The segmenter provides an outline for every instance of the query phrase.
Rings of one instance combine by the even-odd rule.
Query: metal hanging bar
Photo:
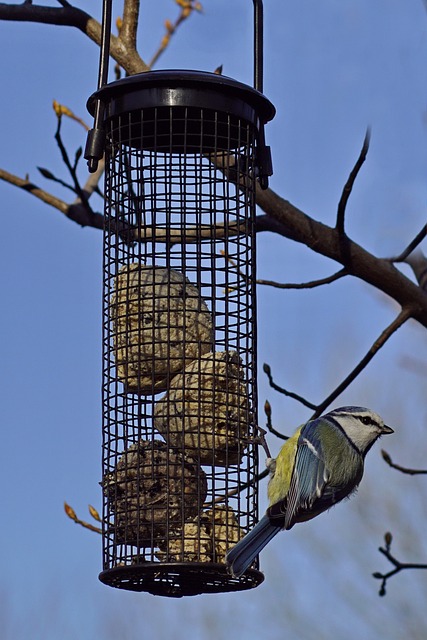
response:
[[[254,8],[254,88],[262,93],[263,91],[263,4],[262,0],[253,0]]]
[[[103,158],[105,142],[104,113],[104,103],[98,98],[95,105],[94,126],[88,133],[84,156],[88,163],[88,169],[90,173],[94,173],[97,169],[99,160]],[[98,90],[107,84],[110,49],[111,21],[112,11],[112,0],[103,0],[102,23],[98,80]]]

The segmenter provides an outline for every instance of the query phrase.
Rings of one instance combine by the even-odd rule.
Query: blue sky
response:
[[[274,640],[286,629],[288,638],[342,638],[419,638],[427,592],[427,573],[408,572],[391,580],[386,598],[380,599],[371,572],[389,569],[377,550],[385,530],[392,529],[396,554],[404,560],[427,561],[424,537],[426,480],[401,476],[384,466],[377,447],[369,456],[365,479],[356,497],[323,517],[276,538],[261,556],[266,582],[253,592],[172,601],[143,594],[122,593],[98,583],[101,560],[100,536],[80,529],[64,516],[61,503],[68,501],[86,519],[88,502],[100,508],[101,442],[101,323],[102,233],[79,227],[26,193],[1,182],[2,219],[0,280],[2,307],[0,334],[3,454],[0,475],[2,510],[0,542],[3,551],[0,618],[5,640],[112,637],[133,640],[144,633],[156,638],[239,638],[255,632],[262,640]],[[371,148],[346,210],[349,235],[379,257],[397,254],[425,223],[427,146],[427,12],[422,0],[324,0],[265,0],[265,94],[276,106],[278,114],[265,133],[272,149],[275,172],[270,185],[281,195],[318,220],[333,225],[341,190],[359,153],[367,125],[372,127]],[[97,85],[98,49],[79,32],[66,28],[4,22],[0,24],[1,79],[2,85],[0,167],[50,188],[35,169],[42,166],[66,177],[53,137],[57,121],[50,105],[55,98],[89,121],[84,104]],[[269,363],[278,383],[319,402],[357,362],[397,312],[394,303],[362,282],[346,280],[310,292],[259,289],[259,361]],[[371,405],[397,432],[382,444],[395,459],[408,466],[425,467],[424,443],[427,424],[425,373],[404,367],[408,358],[427,361],[426,333],[412,321],[395,336],[337,403]],[[252,1],[204,0],[205,15],[196,15],[184,25],[156,68],[194,68],[210,70],[223,63],[225,74],[250,84],[252,80]],[[290,242],[265,234],[258,240],[258,276],[294,283],[333,273],[336,265]],[[173,1],[141,2],[140,51],[148,60],[163,34],[163,20],[178,15]],[[310,415],[302,406],[271,391],[260,373],[259,400],[270,399],[276,428],[288,432]],[[72,150],[85,143],[85,133],[76,123],[64,122],[64,136]],[[100,5],[87,0],[78,5],[99,17]],[[270,447],[276,452],[280,443],[270,437]],[[323,615],[322,632],[316,626]]]

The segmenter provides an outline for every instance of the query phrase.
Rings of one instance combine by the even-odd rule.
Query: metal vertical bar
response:
[[[104,106],[101,100],[98,98],[95,103],[94,126],[88,133],[84,157],[88,160],[88,169],[90,173],[94,173],[97,169],[99,160],[103,157],[105,142],[105,131],[103,122],[104,118]],[[100,51],[99,71],[98,76],[98,90],[107,84],[108,76],[108,67],[110,51],[111,20],[112,12],[112,0],[103,0],[102,23]]]
[[[254,88],[262,93],[263,91],[263,5],[262,0],[253,0],[254,6]]]

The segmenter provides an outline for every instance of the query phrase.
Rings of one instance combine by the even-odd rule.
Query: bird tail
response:
[[[226,555],[226,561],[233,576],[237,578],[241,576],[252,563],[258,554],[277,533],[281,530],[281,526],[273,525],[266,514],[250,532],[245,535]]]

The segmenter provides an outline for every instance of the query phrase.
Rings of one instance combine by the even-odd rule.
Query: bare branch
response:
[[[171,38],[175,33],[179,27],[194,11],[201,11],[202,9],[201,3],[193,0],[178,0],[178,4],[182,7],[179,16],[173,24],[170,20],[165,20],[165,27],[166,31],[157,50],[154,54],[148,65],[150,69],[155,65],[159,58],[169,45]]]
[[[366,133],[361,151],[358,159],[344,187],[338,207],[336,225],[337,230],[342,236],[345,232],[344,230],[345,212],[347,203],[357,176],[366,158],[369,149],[370,135],[370,130],[368,129]]]
[[[96,172],[90,174],[86,182],[82,188],[84,194],[88,201],[92,194],[96,192],[100,195],[102,195],[99,188],[99,182],[104,172],[105,164],[105,160],[103,159],[98,161],[98,167]],[[81,201],[78,198],[74,204],[77,204]]]
[[[384,450],[381,450],[381,453],[384,460],[390,467],[395,469],[405,474],[412,475],[427,474],[427,470],[422,470],[406,468],[392,462],[391,456]]]
[[[0,20],[28,22],[40,23],[53,25],[74,27],[80,30],[94,42],[99,45],[101,41],[101,24],[84,11],[64,2],[61,7],[47,7],[26,2],[22,4],[14,4],[0,3]],[[110,54],[113,59],[130,74],[148,71],[149,68],[136,51],[129,48],[117,37],[111,34]]]
[[[268,400],[266,400],[264,405],[264,409],[267,419],[266,426],[268,431],[280,439],[286,440],[290,437],[281,433],[274,428],[272,424],[271,415],[272,415],[271,406]]]
[[[62,200],[41,189],[27,179],[22,179],[0,168],[0,179],[18,187],[30,193],[42,201],[56,209],[78,224],[83,227],[88,226],[100,229],[104,228],[104,219],[101,214],[93,212],[89,214],[86,208],[78,201],[70,205]]]
[[[373,577],[382,581],[379,593],[380,597],[386,595],[386,586],[387,580],[401,571],[411,569],[427,569],[427,564],[415,563],[403,563],[399,561],[391,554],[390,550],[392,539],[391,533],[387,532],[384,537],[385,539],[385,547],[379,547],[379,551],[385,556],[394,567],[395,568],[385,574],[378,572],[373,573]]]
[[[47,204],[57,209],[67,215],[68,208],[68,204],[62,200],[43,190],[38,187],[27,179],[20,178],[0,168],[0,179],[5,181],[22,189],[29,192],[33,195]]]
[[[384,345],[387,341],[411,316],[411,309],[403,309],[397,317],[381,334],[358,364],[325,400],[317,406],[316,410],[312,418],[318,417],[354,380],[373,358],[376,354]]]
[[[179,228],[154,228],[150,225],[144,225],[140,227],[135,227],[132,232],[133,240],[141,242],[151,242],[154,238],[156,242],[163,242],[169,245],[188,243],[193,243],[205,239],[219,239],[236,235],[240,233],[247,233],[247,222],[230,224],[218,223],[214,226],[207,224],[189,226],[185,229],[185,233]]]
[[[274,382],[271,372],[271,367],[266,363],[263,364],[263,370],[266,374],[268,378],[270,386],[277,391],[285,396],[290,397],[296,400],[305,406],[311,409],[316,409],[316,405],[307,400],[301,396],[295,393],[289,391],[281,387]]]
[[[65,105],[61,104],[54,99],[52,105],[54,111],[58,118],[61,116],[65,116],[81,125],[87,133],[90,127],[85,123],[83,119],[76,115],[70,108]]]
[[[76,167],[72,165],[69,159],[67,151],[61,137],[61,127],[62,117],[58,115],[58,124],[57,129],[55,134],[55,138],[59,147],[63,161],[67,168],[73,181],[75,194],[78,196],[79,201],[83,207],[87,209],[89,215],[92,215],[93,213],[85,193],[80,185],[79,181],[77,176]]]
[[[427,257],[423,254],[421,250],[416,250],[411,253],[407,256],[405,261],[410,265],[415,275],[420,286],[423,290],[427,292]]]
[[[119,39],[124,43],[127,48],[136,51],[136,42],[139,14],[140,3],[139,0],[124,0],[124,4],[123,17],[120,29]]]
[[[264,364],[263,369],[269,380],[270,386],[287,397],[291,397],[307,407],[314,410],[314,412],[310,419],[314,419],[321,415],[325,410],[354,380],[373,358],[380,349],[395,332],[399,328],[413,315],[409,309],[403,309],[396,319],[386,328],[358,364],[346,377],[328,396],[325,400],[316,405],[299,395],[289,391],[281,387],[274,382],[271,372],[271,368],[268,364]]]
[[[274,281],[259,279],[256,280],[257,284],[275,287],[275,288],[288,289],[308,289],[313,288],[334,282],[348,274],[345,268],[332,275],[324,278],[304,283],[279,283]]]
[[[67,516],[77,524],[87,529],[97,533],[102,534],[102,529],[91,524],[78,518],[78,517],[73,508],[64,501],[64,510]],[[89,510],[91,515],[99,522],[101,521],[97,512],[93,507],[89,506]]]
[[[392,262],[396,263],[405,261],[409,255],[413,252],[427,235],[427,223],[415,237],[408,245],[405,249],[399,256],[388,259]]]
[[[349,238],[346,238],[346,249],[343,249],[342,237],[337,230],[313,219],[270,189],[264,190],[257,188],[256,193],[257,204],[269,215],[257,219],[257,230],[272,231],[300,243],[304,244],[314,251],[343,265],[349,274],[365,281],[391,297],[403,308],[410,309],[412,317],[427,328],[427,297],[424,291],[392,265],[388,260],[375,257]],[[271,223],[267,220],[270,215]]]

